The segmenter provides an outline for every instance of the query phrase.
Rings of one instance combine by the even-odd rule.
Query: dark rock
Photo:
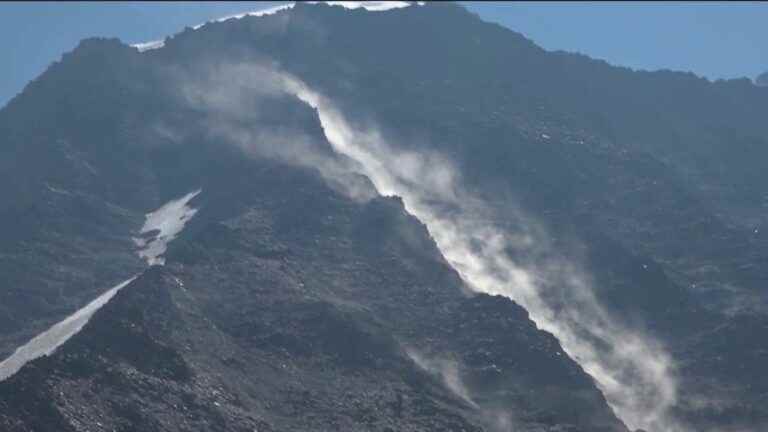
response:
[[[625,431],[594,384],[551,335],[537,329],[523,309],[506,298],[472,295],[441,255],[423,224],[406,213],[398,197],[351,201],[320,177],[317,169],[274,154],[253,154],[260,136],[237,147],[214,133],[205,108],[184,102],[170,78],[199,75],[205,66],[268,58],[328,96],[357,123],[374,122],[397,148],[441,152],[457,165],[466,186],[504,216],[521,207],[550,233],[552,248],[588,270],[598,296],[612,315],[662,341],[676,361],[680,393],[674,415],[697,430],[762,430],[768,422],[767,381],[756,374],[764,363],[768,243],[763,235],[768,138],[766,93],[741,80],[710,82],[691,74],[666,71],[636,72],[578,55],[543,50],[521,35],[480,20],[455,4],[431,4],[382,13],[300,3],[290,12],[212,24],[168,38],[165,48],[141,53],[113,39],[89,39],[54,64],[0,112],[0,356],[94,298],[98,293],[144,268],[132,243],[146,212],[200,187],[204,191],[193,201],[199,212],[169,249],[167,268],[150,268],[96,315],[86,328],[52,356],[34,361],[0,386],[0,429],[12,431],[84,431],[100,423],[105,429],[154,431],[197,430],[494,430],[493,415],[510,414],[528,430]],[[290,97],[269,97],[263,110],[237,110],[247,130],[291,132],[329,161],[342,165],[325,140],[316,111]],[[456,370],[464,389],[460,392],[443,381],[440,368]],[[521,248],[508,253],[522,263],[535,262],[541,255]]]

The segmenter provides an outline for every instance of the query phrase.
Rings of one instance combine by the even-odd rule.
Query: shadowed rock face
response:
[[[763,87],[768,86],[768,72],[766,72],[756,77],[755,82],[758,86],[762,86]]]
[[[565,354],[551,335],[538,331],[521,308],[503,297],[467,296],[457,275],[444,261],[421,225],[404,211],[399,200],[380,198],[356,204],[327,188],[318,178],[289,167],[255,165],[240,173],[230,166],[231,178],[248,178],[248,183],[221,183],[221,189],[207,187],[201,192],[195,230],[171,244],[165,267],[152,267],[101,309],[83,330],[52,357],[36,360],[0,386],[0,424],[7,430],[84,430],[97,422],[117,430],[464,430],[499,430],[506,421],[535,431],[557,426],[576,431],[625,431],[587,375]],[[453,366],[455,383],[448,383],[438,367],[425,369],[412,359],[412,353]],[[236,205],[239,209],[221,218],[215,215]]]
[[[265,91],[188,97],[185,85],[217,76],[216,65],[273,63],[329,96],[358,125],[374,124],[397,149],[441,152],[457,166],[467,187],[504,217],[520,208],[545,228],[550,246],[589,273],[598,298],[621,323],[659,339],[675,361],[680,395],[671,413],[694,430],[758,430],[768,422],[767,381],[754,373],[766,359],[759,329],[766,326],[765,201],[768,93],[740,80],[711,83],[687,73],[635,72],[576,55],[545,52],[517,33],[483,22],[455,5],[430,5],[377,13],[301,4],[289,12],[212,24],[176,35],[162,48],[141,53],[114,40],[86,39],[0,111],[0,301],[0,356],[143,268],[131,238],[139,236],[145,213],[193,190],[204,190],[190,203],[199,212],[167,252],[167,268],[151,268],[109,302],[80,333],[49,358],[36,360],[0,386],[0,429],[14,431],[85,431],[99,424],[115,430],[522,430],[625,431],[592,381],[549,334],[537,330],[524,309],[502,297],[471,295],[437,250],[423,225],[407,214],[398,198],[351,199],[339,191],[352,185],[371,193],[367,179],[328,180],[328,169],[349,163],[332,152],[314,110],[292,97]],[[269,88],[269,77],[259,69],[239,69],[244,88]],[[223,117],[211,116],[211,107],[235,97],[239,103]],[[519,262],[536,262],[538,254],[510,251]],[[312,148],[312,160],[284,150]],[[223,126],[247,134],[229,137],[216,128]]]

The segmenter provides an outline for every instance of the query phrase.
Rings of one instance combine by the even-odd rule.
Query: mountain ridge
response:
[[[15,159],[21,168],[3,167],[0,176],[25,179],[30,188],[22,193],[18,181],[6,183],[7,195],[34,202],[46,180],[57,190],[84,189],[95,202],[120,202],[126,221],[115,223],[102,218],[90,227],[118,233],[116,244],[102,248],[125,257],[130,233],[138,230],[141,213],[193,187],[202,186],[201,213],[168,253],[206,260],[205,248],[185,246],[187,240],[216,226],[210,240],[222,242],[244,261],[279,259],[316,246],[298,241],[293,248],[278,247],[255,230],[248,231],[245,247],[214,222],[250,214],[244,196],[225,191],[233,184],[249,193],[247,172],[265,170],[286,181],[269,185],[291,195],[302,182],[286,174],[297,164],[278,152],[263,166],[239,161],[243,149],[217,143],[233,138],[206,130],[214,119],[227,126],[299,132],[314,148],[324,146],[322,163],[308,169],[323,178],[325,169],[344,167],[323,137],[317,109],[268,94],[268,110],[250,112],[250,101],[227,112],[234,120],[209,115],[217,100],[202,98],[184,102],[166,78],[179,71],[199,72],[198,65],[274,59],[281,68],[332,99],[354,127],[364,130],[373,123],[397,151],[442,151],[458,166],[464,187],[489,202],[511,234],[518,224],[535,231],[515,210],[522,207],[548,232],[534,240],[554,244],[548,251],[514,246],[504,252],[530,268],[556,251],[568,251],[569,263],[584,259],[599,299],[630,328],[639,327],[669,346],[672,358],[683,365],[681,395],[670,411],[699,430],[714,430],[766,415],[759,408],[761,382],[727,372],[726,365],[759,360],[760,345],[737,346],[762,319],[765,243],[754,226],[761,224],[759,190],[766,131],[757,114],[766,102],[758,88],[738,82],[710,83],[680,73],[630,73],[576,56],[545,52],[523,38],[501,39],[513,33],[489,27],[454,5],[430,5],[378,14],[317,5],[302,5],[289,11],[208,25],[170,37],[163,48],[140,53],[114,40],[91,40],[1,111],[0,122],[12,148],[31,152]],[[307,209],[295,203],[278,219],[295,229],[318,229],[318,242],[335,232],[312,217],[330,203]],[[39,124],[68,136],[68,148],[41,159],[38,145],[48,146],[60,137],[38,137],[35,146],[24,143],[29,124],[34,112],[43,117]],[[736,390],[722,395],[733,414],[713,419],[701,414],[694,400],[727,383]],[[24,169],[47,159],[51,166],[72,159],[76,182],[66,180],[69,171],[28,173]],[[264,68],[234,69],[255,78],[267,88],[271,78]],[[367,291],[366,307],[377,303],[397,305],[398,301]],[[78,79],[78,71],[104,71],[101,81]],[[525,420],[551,425],[566,421],[554,413],[550,420]],[[65,111],[38,111],[37,106],[71,106]],[[397,21],[402,32],[391,36],[384,30]],[[371,245],[383,240],[374,233],[366,234]],[[516,401],[518,412],[537,410]],[[0,235],[35,233],[35,227]],[[69,288],[82,301],[90,294]],[[264,148],[245,148],[263,158]],[[731,331],[729,338],[703,336]],[[85,134],[78,131],[96,125],[102,128]],[[369,225],[377,228],[383,219],[376,216]],[[714,361],[715,345],[725,358]],[[269,205],[282,206],[280,198],[272,197]],[[327,286],[345,279],[342,271]],[[595,401],[594,388],[581,383]],[[581,403],[561,395],[571,407]],[[568,291],[552,286],[554,296]],[[99,148],[105,136],[112,145]],[[128,267],[110,260],[114,269]],[[426,267],[431,261],[413,260]],[[423,364],[451,364],[425,360]]]

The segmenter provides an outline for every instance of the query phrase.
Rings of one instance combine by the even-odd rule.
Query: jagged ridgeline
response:
[[[513,31],[484,22],[456,4],[394,4],[354,8],[302,3],[189,28],[164,40],[131,47],[113,39],[88,39],[49,68],[0,111],[0,291],[0,395],[1,431],[585,431],[623,432],[758,431],[768,427],[768,380],[758,373],[765,363],[767,240],[760,227],[765,223],[768,90],[746,79],[712,82],[683,72],[637,72],[578,55],[543,50]]]

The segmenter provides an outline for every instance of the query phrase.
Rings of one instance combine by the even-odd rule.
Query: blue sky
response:
[[[615,64],[651,70],[660,69],[686,70],[713,79],[747,76],[751,78],[768,69],[768,3],[725,3],[535,2],[461,2],[486,20],[497,22],[522,33],[546,49],[580,52]],[[80,39],[91,36],[117,37],[129,43],[158,39],[209,19],[244,11],[261,9],[283,2],[163,2],[149,3],[115,2],[50,3],[2,2],[0,6],[0,55],[3,60],[0,70],[0,107],[51,63],[76,46]]]

